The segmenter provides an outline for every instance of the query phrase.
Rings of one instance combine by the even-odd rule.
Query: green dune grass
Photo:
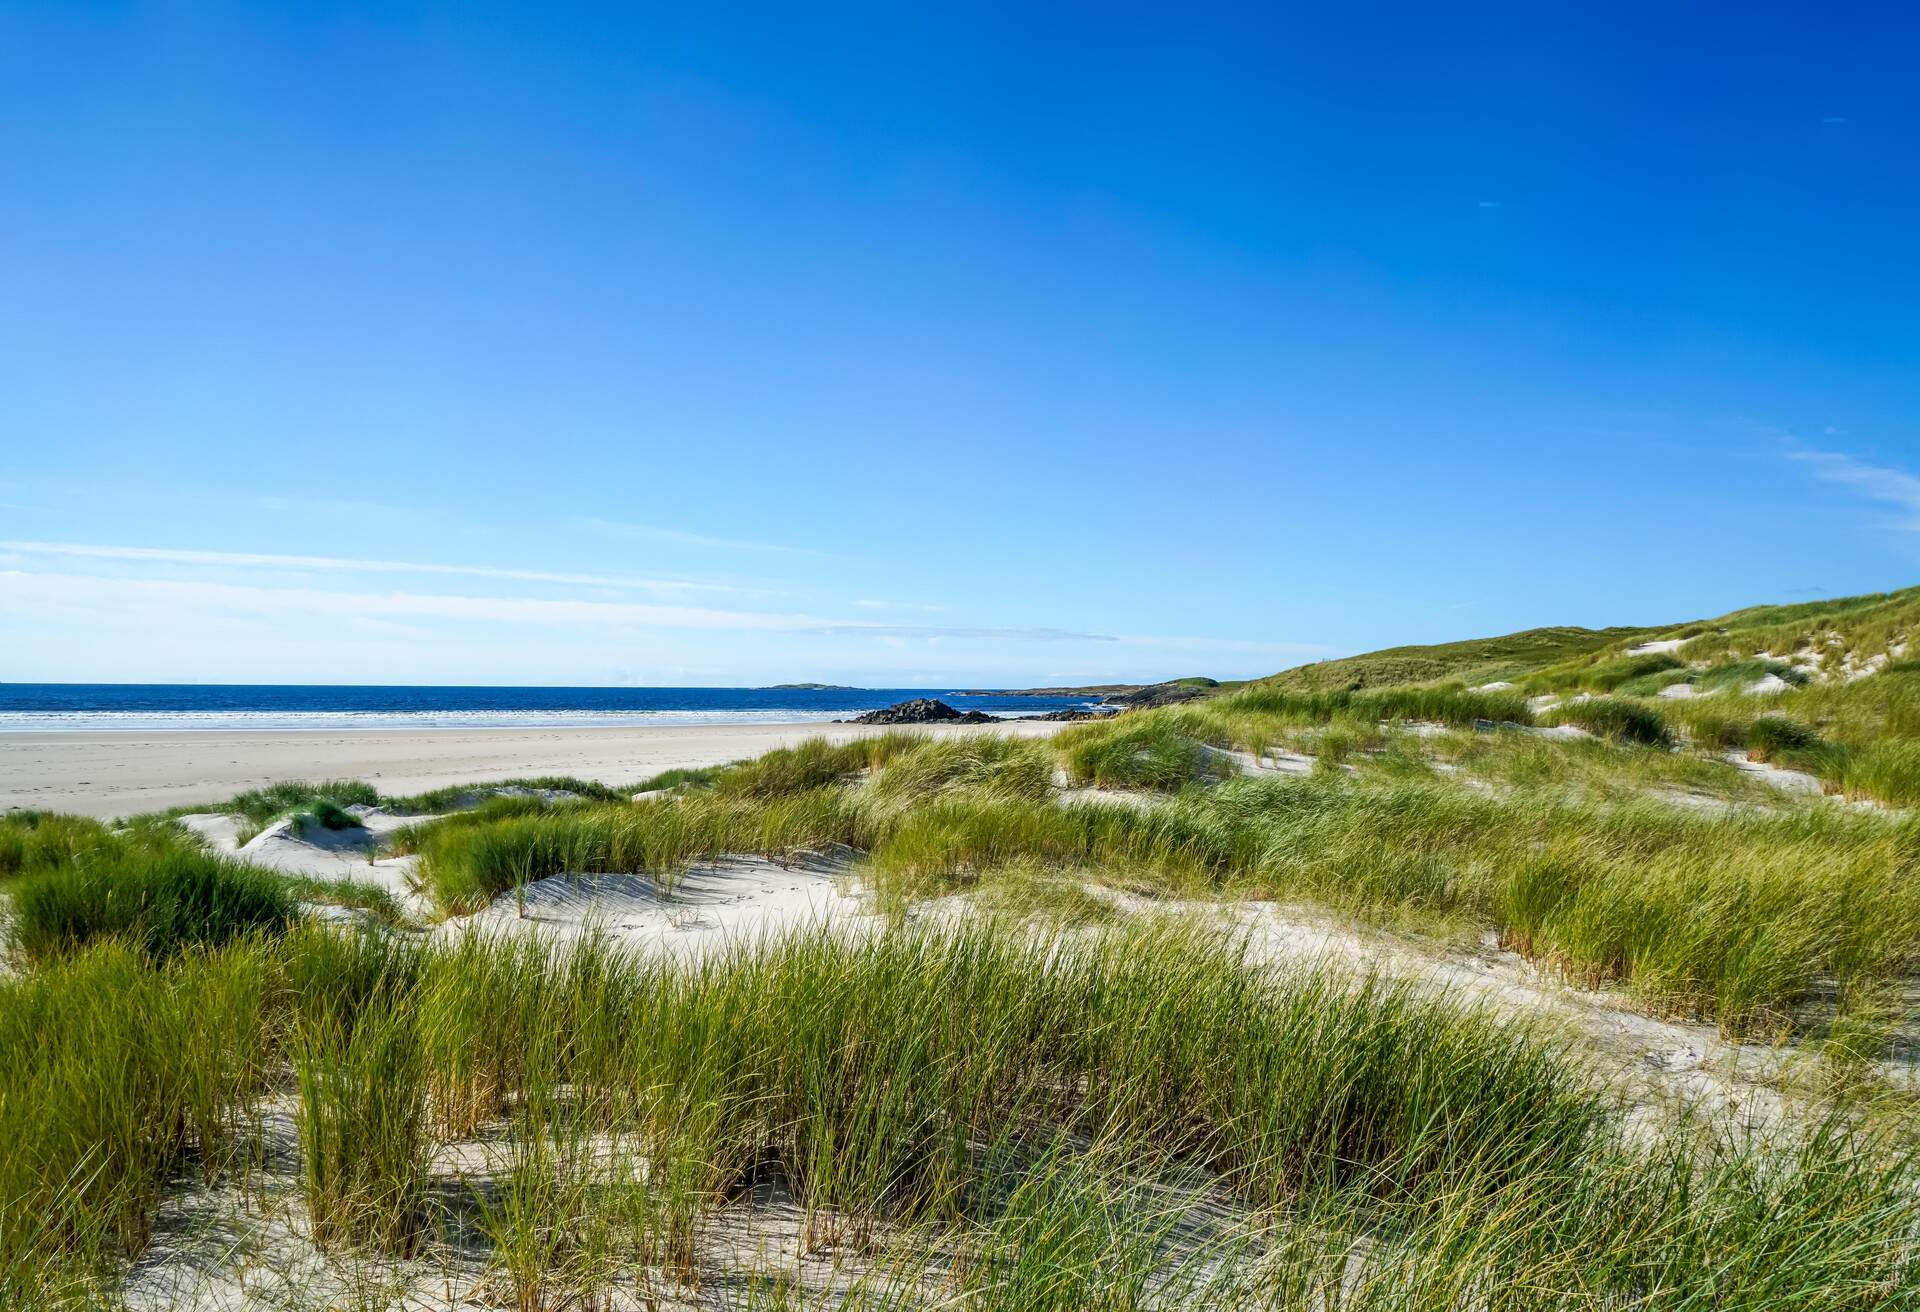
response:
[[[185,848],[168,851],[100,852],[88,861],[65,865],[25,877],[14,885],[6,933],[11,951],[29,961],[39,961],[105,940],[125,941],[154,957],[165,957],[196,946],[215,946],[245,935],[283,931],[295,916],[287,880],[276,874]]]
[[[0,876],[10,960],[0,990],[0,1307],[113,1307],[129,1262],[149,1253],[163,1198],[188,1184],[238,1192],[259,1161],[262,1100],[281,1099],[291,1116],[303,1226],[337,1262],[367,1266],[463,1242],[484,1252],[486,1297],[525,1309],[592,1305],[625,1281],[669,1303],[700,1281],[714,1228],[757,1196],[790,1197],[807,1234],[844,1261],[843,1305],[867,1308],[1837,1308],[1920,1307],[1920,1139],[1909,1104],[1876,1084],[1876,1062],[1904,1040],[1920,953],[1920,818],[1782,793],[1722,756],[1809,770],[1844,796],[1920,809],[1920,665],[1895,660],[1870,677],[1813,679],[1766,698],[1740,691],[1790,656],[1835,674],[1842,652],[1884,652],[1920,621],[1920,589],[1647,629],[1551,630],[1352,658],[1034,739],[894,734],[796,747],[649,781],[652,797],[567,777],[516,782],[574,797],[483,796],[486,785],[387,799],[364,782],[283,783],[216,807],[258,824],[352,825],[355,803],[433,815],[391,837],[443,915],[467,914],[534,880],[569,872],[642,873],[668,892],[688,863],[728,854],[834,850],[889,917],[867,932],[735,941],[696,961],[482,935],[427,936],[299,922],[299,901],[324,896],[398,918],[389,900],[215,857],[165,815],[118,825],[28,811],[0,817]],[[1792,1102],[1785,1130],[1765,1139],[1636,1110],[1567,1038],[1405,983],[1260,961],[1258,939],[1136,909],[1169,897],[1301,903],[1360,920],[1499,940],[1577,986],[1619,988],[1650,1012],[1709,1018],[1731,1037],[1816,1040],[1832,1085],[1879,1101]],[[819,1307],[777,1272],[729,1276],[731,1307]],[[1282,746],[1315,754],[1311,774],[1240,779],[1219,748],[1269,755]],[[1597,694],[1538,714],[1594,733],[1578,740],[1531,732],[1535,691]],[[449,1144],[488,1166],[461,1197],[428,1169]],[[1061,801],[1054,772],[1131,797]],[[985,915],[915,915],[916,905],[957,893]],[[1683,638],[1679,653],[1626,654],[1654,636]],[[1696,697],[1653,695],[1685,677]]]
[[[521,1306],[554,1306],[641,1268],[694,1279],[697,1228],[771,1171],[800,1206],[868,1254],[861,1282],[884,1306],[927,1307],[926,1255],[955,1255],[952,1277],[991,1306],[1075,1309],[1175,1279],[1204,1306],[1270,1308],[1329,1278],[1359,1278],[1359,1306],[1446,1306],[1465,1289],[1510,1288],[1504,1307],[1555,1307],[1574,1297],[1644,1306],[1849,1306],[1862,1289],[1896,1304],[1920,1288],[1907,1237],[1920,1220],[1911,1162],[1897,1141],[1818,1114],[1795,1145],[1771,1151],[1675,1127],[1654,1144],[1627,1132],[1616,1100],[1567,1047],[1523,1024],[1403,986],[1329,969],[1260,969],[1230,939],[1185,922],[1158,922],[1061,939],[971,925],[924,928],[857,941],[811,933],[736,946],[701,966],[627,955],[601,942],[565,949],[479,938],[426,947],[389,937],[309,931],[156,962],[109,943],[0,986],[0,1091],[15,1149],[1,1156],[0,1297],[41,1306],[105,1283],[149,1242],[161,1191],[183,1169],[221,1180],[244,1143],[247,1103],[290,1071],[300,1133],[302,1198],[324,1247],[405,1254],[441,1240],[423,1166],[434,1143],[496,1125],[500,1181],[478,1197],[477,1238]],[[1182,1217],[1225,1202],[1244,1219],[1182,1258]],[[1353,1266],[1357,1234],[1374,1237],[1367,1260]]]

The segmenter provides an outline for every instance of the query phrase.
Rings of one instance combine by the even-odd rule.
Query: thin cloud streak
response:
[[[1177,650],[1333,654],[1333,649],[1300,643],[1170,636],[1114,635],[1046,627],[915,625],[834,619],[798,613],[746,611],[694,606],[598,600],[467,596],[410,592],[379,593],[221,583],[193,580],[136,578],[0,570],[0,611],[10,604],[27,614],[44,607],[96,604],[108,607],[158,604],[182,612],[209,609],[257,615],[384,617],[405,621],[438,620],[543,627],[613,627],[781,633],[803,636],[1048,643],[1092,643]]]
[[[865,635],[902,637],[996,639],[1014,639],[1036,641],[1082,641],[1108,643],[1120,641],[1115,636],[1048,628],[1013,628],[950,626],[931,626],[852,622],[827,625],[812,631],[830,635]]]
[[[1824,480],[1853,488],[1869,499],[1885,502],[1899,507],[1910,515],[1897,526],[1906,531],[1920,532],[1920,478],[1899,469],[1869,464],[1844,453],[1815,450],[1797,449],[1786,452],[1788,459],[1808,464],[1816,476]]]
[[[827,559],[846,559],[838,554],[805,547],[701,534],[683,530],[595,518],[588,518],[578,521],[586,527],[599,531],[701,548],[800,556]]]
[[[1176,647],[1198,650],[1226,652],[1267,652],[1297,654],[1319,657],[1334,657],[1352,654],[1350,649],[1297,641],[1151,635],[1122,635],[1113,640],[1131,646]]]
[[[712,591],[742,591],[734,587],[668,579],[635,578],[484,566],[311,556],[6,540],[0,540],[0,549],[37,554],[79,558],[294,570],[447,575],[662,592]]]
[[[345,592],[303,588],[277,588],[207,582],[0,571],[0,602],[11,600],[26,606],[96,602],[111,604],[164,602],[183,607],[206,607],[250,613],[431,619],[550,627],[595,626],[772,632],[813,635],[891,638],[966,638],[1021,641],[1113,641],[1111,637],[1052,629],[895,625],[834,620],[816,616],[630,602],[457,596],[436,594]]]
[[[262,614],[381,615],[531,625],[605,625],[699,629],[803,631],[825,622],[814,617],[637,602],[470,596],[406,592],[374,593],[291,587],[269,587],[171,579],[149,579],[0,571],[0,599],[161,602]]]

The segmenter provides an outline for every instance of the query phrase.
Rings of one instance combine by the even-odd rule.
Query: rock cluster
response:
[[[1194,699],[1205,695],[1205,689],[1176,682],[1168,682],[1144,687],[1128,692],[1112,694],[1103,699],[1103,705],[1124,707],[1130,709],[1140,709],[1168,705]]]
[[[961,712],[943,702],[928,698],[916,698],[858,716],[842,722],[869,725],[894,725],[939,723],[952,724],[980,724],[997,722],[1000,718],[977,711]]]

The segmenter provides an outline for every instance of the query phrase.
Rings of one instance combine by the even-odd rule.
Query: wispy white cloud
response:
[[[88,611],[96,622],[138,611],[149,629],[189,631],[205,622],[242,622],[307,631],[313,623],[408,634],[422,643],[457,640],[446,625],[487,624],[553,630],[733,632],[863,640],[888,650],[933,649],[946,642],[1028,645],[1105,647],[1128,650],[1131,659],[1150,659],[1147,653],[1311,658],[1339,653],[1332,648],[1290,641],[1108,633],[1061,627],[899,621],[884,611],[938,613],[945,607],[864,599],[849,603],[872,618],[845,618],[797,611],[692,604],[677,594],[712,588],[741,594],[747,590],[683,581],[480,565],[0,539],[0,611],[22,620]],[[655,600],[559,595],[454,595],[425,590],[379,591],[345,582],[335,588],[264,574],[452,576],[528,584],[632,590],[676,594]],[[86,562],[188,566],[163,573],[114,570],[88,572]],[[205,567],[263,573],[257,583],[195,573]]]
[[[1083,641],[1107,643],[1120,641],[1115,636],[1045,627],[1026,628],[914,625],[853,622],[826,624],[813,631],[833,635],[863,635],[910,638],[1008,639],[1031,641]]]
[[[836,554],[807,547],[700,533],[665,527],[594,518],[577,521],[589,528],[605,533],[707,549],[827,558],[834,558]]]
[[[268,587],[202,581],[0,571],[0,603],[11,602],[23,608],[86,603],[164,605],[185,613],[213,611],[282,616],[383,617],[404,621],[443,620],[557,628],[601,627],[735,631],[897,639],[983,639],[1026,642],[1115,641],[1110,636],[1046,628],[899,625],[839,620],[803,614],[595,600],[334,591],[299,587]]]
[[[9,540],[0,540],[0,549],[42,555],[135,562],[153,562],[255,569],[457,576],[659,592],[738,591],[732,587],[681,580],[582,574],[488,566],[276,554]]]
[[[1805,464],[1821,479],[1853,488],[1866,498],[1891,504],[1905,512],[1897,527],[1907,531],[1920,532],[1920,478],[1903,470],[1867,463],[1845,453],[1804,449],[1793,449],[1786,452],[1787,458]]]
[[[943,613],[949,609],[944,605],[924,603],[908,603],[866,598],[856,598],[849,603],[856,608],[877,611],[908,611],[931,614]]]
[[[1296,641],[1157,635],[1122,635],[1115,640],[1123,645],[1227,653],[1262,653],[1295,654],[1310,657],[1330,657],[1350,654],[1350,649]]]
[[[157,602],[187,609],[230,611],[264,615],[383,616],[409,620],[437,619],[551,626],[606,625],[708,629],[803,630],[823,622],[810,616],[639,602],[334,590],[291,586],[264,586],[193,580],[0,571],[0,597],[30,604],[40,600]]]

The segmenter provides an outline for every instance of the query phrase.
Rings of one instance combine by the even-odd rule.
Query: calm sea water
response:
[[[612,727],[655,724],[805,723],[839,719],[915,697],[935,697],[957,708],[1019,717],[1088,703],[1080,698],[963,696],[946,689],[783,690],[734,688],[566,688],[247,685],[0,684],[0,732],[246,729],[354,729],[528,727]]]

